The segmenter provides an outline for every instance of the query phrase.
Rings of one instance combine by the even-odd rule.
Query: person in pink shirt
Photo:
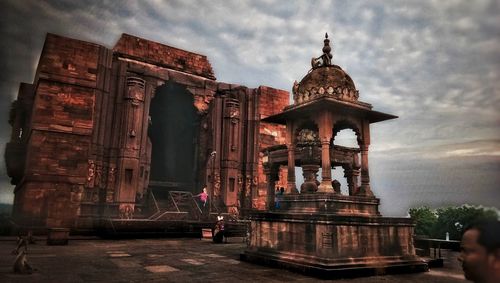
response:
[[[207,202],[208,198],[207,189],[208,188],[204,187],[202,192],[194,197],[199,197],[200,199],[200,203],[202,207],[206,207]]]

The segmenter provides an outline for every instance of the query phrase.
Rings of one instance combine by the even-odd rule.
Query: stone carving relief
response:
[[[130,204],[120,204],[119,211],[119,218],[122,219],[131,219],[133,218],[134,210],[134,206]]]
[[[318,87],[313,87],[307,90],[302,93],[294,93],[294,98],[296,103],[303,103],[309,101],[318,97],[325,96],[347,101],[351,101],[353,102],[358,100],[359,96],[359,91],[357,90],[346,87],[343,88],[341,87],[334,88],[333,86],[320,86]]]
[[[241,196],[242,195],[243,185],[243,176],[240,174],[238,174],[237,178],[237,182],[238,196]]]
[[[213,97],[213,93],[207,90],[198,88],[194,88],[188,87],[187,90],[193,95],[194,101],[194,105],[197,110],[198,114],[206,114],[208,113],[209,105],[214,96]]]
[[[322,248],[330,249],[334,247],[333,245],[334,241],[335,234],[330,232],[323,232],[321,236],[321,244]]]
[[[108,170],[107,185],[106,198],[106,202],[111,203],[109,202],[113,202],[114,198],[114,189],[116,174],[116,168],[112,166],[110,166]]]
[[[81,202],[84,189],[83,190],[83,185],[76,184],[71,186],[71,201],[75,203],[77,203]]]
[[[99,202],[99,191],[92,188],[85,188],[87,189],[82,189],[81,198],[82,201],[85,202],[91,202],[95,203]],[[77,197],[76,194],[75,197]],[[73,190],[72,193],[73,195]]]
[[[252,199],[252,209],[258,209],[258,199]]]
[[[309,129],[303,129],[299,131],[299,132],[296,139],[296,144],[305,145],[312,145],[319,144],[320,140],[317,132],[313,130]]]
[[[96,165],[95,171],[94,184],[96,187],[100,188],[102,185],[101,180],[102,182],[102,171],[103,167],[99,165]]]
[[[92,188],[94,187],[94,180],[95,176],[96,166],[93,160],[88,160],[87,180],[87,187]]]
[[[106,202],[108,203],[112,203],[114,199],[114,193],[113,191],[108,189],[106,192]]]
[[[127,80],[127,85],[128,89],[127,96],[126,98],[131,99],[135,101],[144,101],[145,94],[144,93],[145,86],[145,82],[143,79],[136,77],[128,77]]]
[[[98,191],[93,191],[92,193],[92,197],[91,201],[95,203],[98,203],[99,201],[99,195]]]
[[[247,198],[251,196],[251,192],[252,178],[250,175],[247,175],[246,178],[246,182],[245,195]]]
[[[110,166],[108,172],[108,188],[110,188],[114,187],[116,175],[116,168],[112,166]]]
[[[194,105],[196,108],[198,112],[198,114],[204,114],[208,113],[209,106],[210,100],[211,102],[211,97],[206,95],[194,95]]]
[[[240,187],[242,186],[243,180],[243,176],[240,174],[238,174],[237,178],[237,182]]]
[[[234,217],[238,218],[239,216],[239,211],[238,207],[234,206],[230,206],[229,208],[228,206],[228,213]]]
[[[237,123],[239,118],[239,109],[232,109],[230,113],[231,122],[233,123]]]
[[[217,173],[215,173],[214,176],[214,196],[220,196],[221,192],[220,179],[220,175]]]

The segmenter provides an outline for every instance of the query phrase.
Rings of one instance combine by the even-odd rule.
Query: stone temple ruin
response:
[[[200,192],[205,185],[209,189],[212,211],[229,213],[236,216],[251,209],[264,209],[267,189],[260,152],[266,147],[282,143],[285,135],[283,126],[260,121],[260,118],[279,113],[289,102],[289,92],[262,86],[254,89],[216,81],[212,68],[207,57],[126,34],[122,35],[113,49],[48,33],[33,83],[21,83],[17,100],[13,102],[9,121],[12,126],[11,140],[6,146],[5,157],[8,173],[15,188],[13,216],[18,224],[33,227],[64,228],[93,230],[98,228],[106,218],[123,219],[151,218],[158,220],[196,218],[200,212],[191,196]]]

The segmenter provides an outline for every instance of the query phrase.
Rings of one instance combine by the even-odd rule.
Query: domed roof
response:
[[[299,83],[294,82],[293,90],[294,102],[297,103],[302,103],[319,97],[326,96],[348,101],[357,101],[359,94],[351,77],[339,66],[331,63],[332,56],[330,50],[328,35],[326,33],[324,42],[323,53],[319,58],[312,58],[311,62],[312,68]]]
[[[313,68],[299,83],[298,91],[302,93],[306,91],[310,90],[314,87],[318,88],[322,86],[327,88],[330,87],[335,88],[339,87],[343,88],[346,87],[350,89],[356,89],[353,81],[349,75],[337,65],[331,65],[329,66],[322,66],[317,68]]]

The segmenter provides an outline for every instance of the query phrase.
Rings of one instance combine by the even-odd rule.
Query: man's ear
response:
[[[500,248],[494,251],[490,253],[489,252],[488,259],[488,263],[495,268],[495,269],[500,270]]]

